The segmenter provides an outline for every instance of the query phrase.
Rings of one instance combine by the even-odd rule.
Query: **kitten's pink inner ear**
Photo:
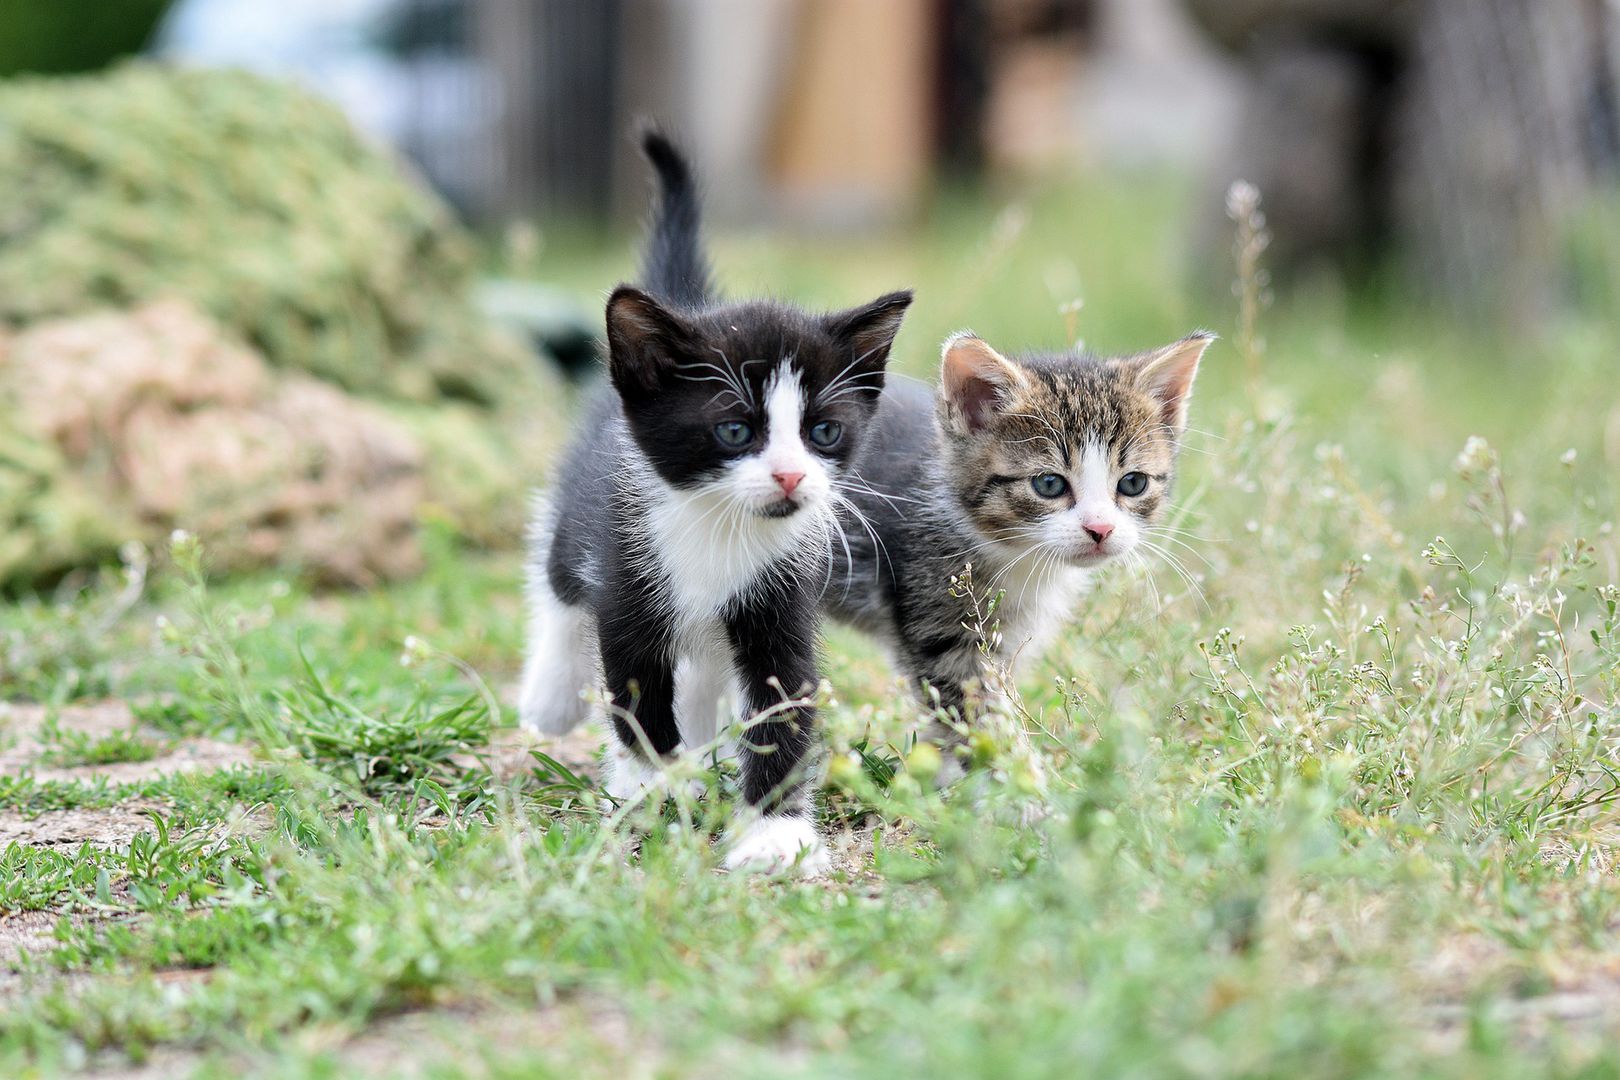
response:
[[[623,391],[628,388],[652,389],[658,380],[657,368],[670,362],[671,354],[687,339],[687,331],[680,321],[648,294],[629,286],[619,286],[609,298],[606,311],[606,327],[609,346],[609,368],[616,385]]]
[[[606,322],[609,335],[627,343],[638,342],[642,339],[656,334],[667,325],[667,317],[655,300],[646,294],[628,287],[620,287],[609,299],[606,314]]]
[[[1160,402],[1163,422],[1179,434],[1185,429],[1188,408],[1193,384],[1201,358],[1215,336],[1207,333],[1198,333],[1155,351],[1142,360],[1138,377],[1141,385]]]
[[[1006,395],[1020,378],[1015,368],[984,341],[970,335],[959,335],[947,341],[942,361],[942,383],[948,399],[971,431],[981,430],[1004,403]]]

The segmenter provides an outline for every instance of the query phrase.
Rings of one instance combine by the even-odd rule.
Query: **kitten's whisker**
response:
[[[1034,539],[1036,532],[1032,529],[1028,531],[985,540],[960,550],[960,555],[964,556],[971,555],[988,548],[998,547],[1005,544]]]
[[[1052,541],[1038,541],[1028,548],[994,575],[989,584],[993,586],[1009,573],[1021,562],[1033,554],[1040,552],[1052,545]]]
[[[707,406],[714,407],[723,395],[729,394],[736,399],[736,405],[747,409],[748,405],[745,400],[737,396],[737,392],[729,387],[725,387],[710,398]]]
[[[825,393],[817,397],[818,403],[824,407],[846,398],[850,398],[873,393],[873,389],[851,386],[829,394]]]
[[[824,579],[819,594],[825,598],[830,588],[834,566],[833,538],[835,534],[844,548],[846,562],[850,570],[853,571],[853,558],[848,545],[848,541],[835,519],[830,529],[824,527],[822,537],[826,552]],[[843,575],[845,581],[843,598],[847,600],[851,579],[851,573],[847,572]]]
[[[1165,609],[1165,603],[1151,574],[1147,561],[1141,552],[1133,549],[1129,554],[1132,568],[1151,594],[1154,608],[1155,616],[1162,615]]]
[[[1026,576],[1020,587],[1017,603],[1021,604],[1024,596],[1032,582],[1043,579],[1060,552],[1056,544],[1049,540],[1036,545],[1033,550],[1038,554],[1033,566],[1034,572]]]
[[[1162,534],[1150,529],[1144,532],[1144,536],[1156,537],[1160,540],[1177,545],[1185,550],[1189,556],[1197,559],[1207,567],[1212,567],[1209,561],[1196,547],[1176,537]]]
[[[1155,525],[1149,527],[1148,532],[1185,537],[1201,543],[1225,543],[1230,541],[1226,538],[1210,537],[1195,533],[1189,530],[1167,525]]]
[[[1190,426],[1186,426],[1182,429],[1185,434],[1195,434],[1220,442],[1227,442],[1224,436],[1202,429]]]
[[[739,371],[745,373],[748,367],[757,364],[767,364],[771,362],[767,357],[757,357],[746,361],[739,365]],[[784,363],[789,363],[796,358],[796,352],[786,357],[780,358],[779,362]],[[752,402],[752,384],[750,383],[749,388]]]
[[[852,382],[860,378],[877,377],[884,375],[883,371],[863,372],[848,379],[844,377],[851,369],[856,367],[880,349],[886,347],[884,344],[879,344],[853,359],[849,365],[828,385],[825,392],[831,392],[837,390],[846,382]]]
[[[1139,546],[1153,553],[1181,577],[1188,587],[1191,594],[1195,595],[1202,605],[1207,608],[1209,605],[1201,587],[1196,580],[1177,558],[1165,549],[1144,539],[1139,541]]]
[[[1144,539],[1138,542],[1158,553],[1168,561],[1172,561],[1177,565],[1182,565],[1182,561],[1179,555],[1150,540]],[[1207,560],[1203,560],[1201,555],[1195,551],[1191,552],[1208,566]]]
[[[833,498],[852,515],[872,539],[874,546],[874,586],[880,582],[882,563],[890,557],[882,538],[867,517],[850,500],[834,491]],[[846,542],[846,558],[851,556]],[[853,561],[851,560],[849,569],[853,570]],[[842,528],[838,532],[843,535]]]
[[[881,346],[877,346],[854,359],[831,380],[823,392],[823,395],[833,393],[848,384],[855,383],[862,379],[881,379],[885,373],[881,371],[858,372],[853,375],[848,374],[859,365]]]
[[[880,491],[872,487],[868,481],[857,473],[850,471],[840,481],[841,485],[851,487],[858,492],[863,493],[890,503],[899,502],[921,505],[923,501]]]

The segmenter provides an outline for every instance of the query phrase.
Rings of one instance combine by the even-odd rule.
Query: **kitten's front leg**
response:
[[[739,743],[744,799],[751,819],[731,843],[725,861],[727,868],[775,872],[792,868],[805,877],[824,873],[831,864],[815,824],[805,775],[814,738],[815,709],[804,700],[815,691],[818,675],[815,657],[814,604],[808,596],[775,594],[747,598],[725,619],[743,698],[746,721]]]
[[[674,672],[668,635],[657,626],[634,625],[634,620],[604,620],[599,630],[599,643],[606,686],[612,697],[611,714],[613,732],[607,754],[606,791],[619,801],[633,796],[657,778],[657,760],[674,752],[681,742],[674,709]]]

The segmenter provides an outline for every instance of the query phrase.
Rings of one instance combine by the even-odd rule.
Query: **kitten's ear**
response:
[[[947,421],[970,433],[982,430],[997,411],[1009,403],[1013,392],[1027,382],[1027,377],[1020,369],[971,332],[964,331],[953,335],[945,341],[942,351],[942,387]]]
[[[665,375],[681,358],[692,355],[697,336],[690,326],[647,293],[627,285],[621,285],[610,295],[606,309],[606,324],[609,349],[609,370],[612,381],[621,394],[651,391],[657,388]]]
[[[894,341],[905,313],[914,298],[910,289],[886,294],[865,305],[825,316],[825,325],[830,336],[849,344],[855,361],[850,370],[850,376],[876,375],[861,385],[874,391],[881,390],[884,370]]]
[[[1193,382],[1202,356],[1207,348],[1215,339],[1215,335],[1206,331],[1198,331],[1176,342],[1136,358],[1132,362],[1137,366],[1137,384],[1156,398],[1160,405],[1163,421],[1178,437],[1185,429]]]

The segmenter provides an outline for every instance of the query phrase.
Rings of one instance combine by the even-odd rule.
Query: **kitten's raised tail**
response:
[[[642,286],[665,301],[682,306],[699,306],[710,297],[710,271],[700,238],[700,206],[694,174],[684,155],[662,131],[651,125],[643,128],[640,137],[641,149],[656,171],[659,190],[643,264]]]

